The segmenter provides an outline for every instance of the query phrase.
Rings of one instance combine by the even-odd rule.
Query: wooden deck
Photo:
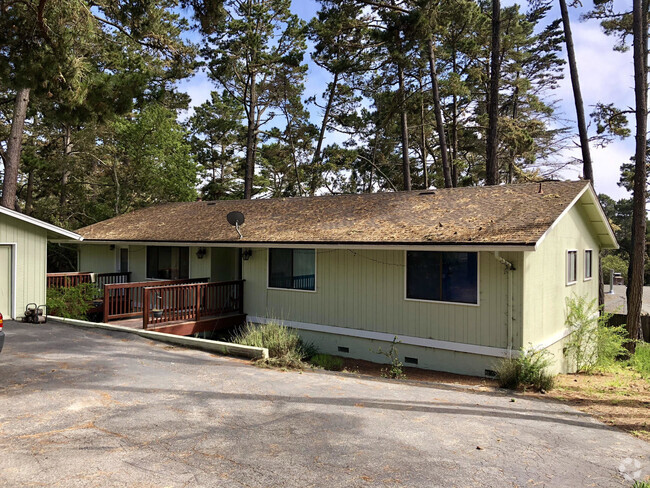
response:
[[[197,321],[188,321],[180,320],[171,322],[167,322],[163,325],[154,327],[150,325],[146,330],[151,331],[186,336],[201,332],[223,330],[244,324],[246,319],[246,314],[234,313],[204,317]],[[142,317],[131,318],[111,321],[110,324],[122,326],[134,329],[145,330]]]

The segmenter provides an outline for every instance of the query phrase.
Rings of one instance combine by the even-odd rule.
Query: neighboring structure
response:
[[[9,209],[0,206],[0,311],[6,319],[21,316],[27,304],[33,302],[39,305],[46,304],[47,243],[48,239],[65,239],[77,241],[82,239],[77,234]]]
[[[274,319],[282,320],[327,353],[379,361],[377,349],[398,336],[400,357],[407,365],[482,376],[494,368],[495,360],[529,345],[548,349],[557,357],[556,370],[567,370],[561,349],[567,334],[565,323],[565,299],[573,294],[598,297],[598,251],[618,245],[590,183],[578,181],[372,194],[238,201],[171,203],[140,210],[80,229],[84,242],[80,245],[79,270],[98,272],[131,271],[133,280],[207,277],[214,281],[244,278],[244,310],[250,321],[261,323]],[[225,218],[232,211],[241,211],[245,217],[240,236]]]

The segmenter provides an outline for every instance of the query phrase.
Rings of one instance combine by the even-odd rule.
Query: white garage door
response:
[[[10,318],[12,310],[12,292],[11,288],[12,284],[12,246],[0,245],[0,313],[2,313],[5,318]]]

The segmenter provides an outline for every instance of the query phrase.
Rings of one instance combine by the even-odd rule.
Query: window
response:
[[[278,288],[315,291],[315,249],[269,249],[269,265],[268,286],[271,288]]]
[[[413,299],[472,304],[478,304],[478,285],[477,281],[478,271],[478,256],[476,252],[443,252],[421,251],[407,251],[406,281],[406,299]]]
[[[584,259],[585,257],[584,266],[585,274],[584,279],[587,280],[591,279],[593,277],[592,264],[593,251],[591,250],[585,250],[585,252]]]
[[[569,250],[571,251],[567,251],[567,284],[572,284],[576,282],[577,272],[577,251],[573,250]]]
[[[120,248],[120,253],[119,257],[120,261],[119,268],[119,272],[120,272],[124,273],[129,271],[129,249],[127,248]]]
[[[185,279],[189,278],[189,247],[147,246],[147,278],[172,280],[177,279]]]

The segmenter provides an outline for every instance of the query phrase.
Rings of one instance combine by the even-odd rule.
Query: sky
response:
[[[618,108],[634,107],[632,52],[621,53],[613,50],[614,39],[605,35],[597,21],[580,19],[592,6],[590,1],[584,6],[570,9],[571,22],[583,98],[587,118],[597,102],[614,103]],[[632,136],[623,141],[617,140],[603,148],[591,147],[596,192],[608,195],[616,200],[630,197],[629,193],[618,185],[621,164],[627,162],[634,153],[634,140]],[[578,141],[572,89],[568,68],[565,64],[565,74],[557,89],[550,93],[551,99],[557,102],[557,114],[576,135],[574,140]],[[197,106],[209,99],[213,84],[202,71],[181,83],[179,88],[189,94],[192,100],[191,107]],[[305,88],[304,99],[314,95],[320,97],[330,79],[330,75],[313,63],[307,54],[309,69]],[[305,20],[311,19],[319,9],[316,0],[293,0],[292,11]],[[563,170],[562,177],[566,179],[576,179],[582,174],[580,166]],[[581,149],[577,146],[562,153],[562,159],[581,158]],[[548,18],[554,19],[559,17],[559,9],[555,6]],[[520,3],[522,11],[526,11],[526,4],[504,0],[503,5]],[[319,123],[320,114],[313,112],[312,117],[314,122]],[[596,128],[590,123],[589,132],[593,136]],[[616,1],[617,6],[626,6],[623,2]],[[635,129],[631,123],[632,134]],[[334,142],[330,137],[329,142]]]

